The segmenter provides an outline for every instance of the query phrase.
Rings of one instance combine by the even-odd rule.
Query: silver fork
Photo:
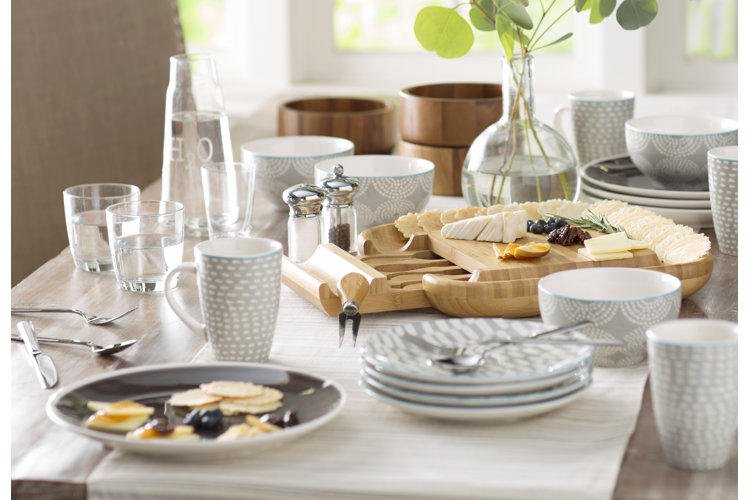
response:
[[[91,325],[95,325],[99,326],[108,324],[132,312],[137,308],[135,307],[119,315],[112,317],[105,317],[89,314],[77,309],[71,308],[64,308],[57,306],[49,306],[23,305],[25,306],[13,307],[11,309],[11,314],[22,313],[44,313],[48,312],[53,313],[74,313],[79,315],[84,318],[87,323]]]

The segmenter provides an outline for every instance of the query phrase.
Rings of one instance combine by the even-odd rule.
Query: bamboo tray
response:
[[[567,247],[553,244],[549,254],[539,259],[500,261],[495,256],[490,243],[442,238],[438,230],[428,234],[417,234],[406,240],[392,223],[364,230],[359,237],[360,256],[355,257],[330,244],[321,245],[309,260],[297,265],[285,257],[282,264],[282,282],[332,317],[342,311],[342,293],[338,290],[341,279],[351,273],[363,274],[369,286],[367,294],[360,305],[360,313],[367,313],[433,307],[448,315],[462,317],[525,317],[538,315],[537,283],[542,277],[554,272],[570,269],[601,266],[636,267],[658,270],[674,275],[682,281],[683,299],[697,291],[709,280],[713,266],[713,259],[710,254],[690,263],[675,265],[663,265],[653,251],[647,249],[634,252],[633,258],[600,262],[591,261],[576,254],[580,244]],[[545,240],[545,236],[528,233],[516,243]]]

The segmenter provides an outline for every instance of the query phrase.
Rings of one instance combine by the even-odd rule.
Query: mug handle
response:
[[[554,112],[553,124],[555,129],[572,145],[573,143],[567,135],[563,124],[565,116],[571,114],[571,110],[570,106],[566,105],[555,107]]]
[[[190,329],[206,338],[206,329],[204,324],[197,321],[180,306],[173,294],[173,289],[171,285],[172,280],[181,272],[189,272],[196,275],[196,265],[192,262],[187,263],[183,263],[170,270],[165,279],[165,297],[170,307],[176,314]]]

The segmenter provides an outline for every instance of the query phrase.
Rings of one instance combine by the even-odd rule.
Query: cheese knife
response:
[[[58,376],[56,368],[51,358],[47,355],[42,353],[37,340],[33,324],[31,321],[20,321],[17,325],[20,335],[24,342],[25,346],[34,366],[37,377],[43,389],[48,389],[53,387],[57,384]]]

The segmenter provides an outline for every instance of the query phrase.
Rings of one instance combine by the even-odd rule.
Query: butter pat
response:
[[[621,259],[628,258],[632,258],[633,254],[629,251],[620,251],[601,253],[594,253],[590,252],[587,248],[578,248],[578,254],[592,261],[604,261]]]
[[[589,239],[584,241],[585,248],[590,254],[594,255],[614,253],[624,252],[641,249],[648,248],[648,244],[638,240],[632,240],[627,237],[626,233],[622,232],[618,232]]]

